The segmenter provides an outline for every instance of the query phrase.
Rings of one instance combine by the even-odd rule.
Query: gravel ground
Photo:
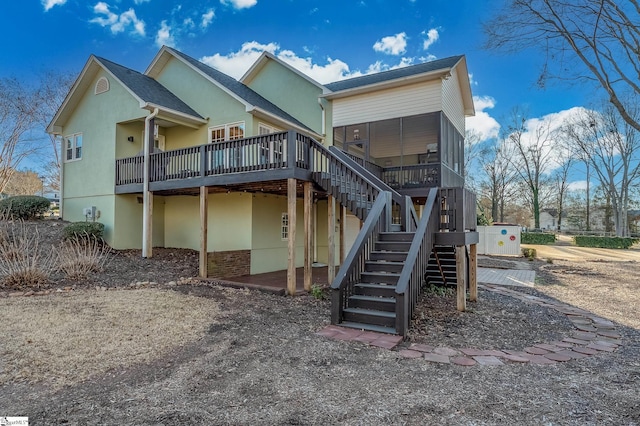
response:
[[[400,358],[396,352],[323,338],[315,333],[329,322],[329,303],[306,296],[292,298],[194,283],[144,290],[160,300],[164,295],[188,310],[198,298],[211,309],[209,323],[200,332],[201,318],[194,322],[196,338],[172,342],[169,338],[142,344],[152,358],[134,361],[121,354],[107,370],[86,368],[86,374],[60,388],[50,376],[35,372],[28,379],[0,383],[0,415],[28,415],[32,425],[137,424],[141,425],[296,424],[324,425],[451,424],[603,424],[640,425],[640,331],[638,265],[632,262],[530,262],[539,275],[535,288],[518,290],[581,307],[616,322],[625,344],[613,354],[602,354],[551,366],[511,364],[498,367],[461,367]],[[456,313],[453,295],[426,294],[416,312],[410,341],[452,347],[519,348],[565,335],[571,324],[555,311],[482,290],[479,301],[466,313]],[[135,251],[116,254],[103,272],[81,283],[51,282],[50,288],[73,285],[75,291],[28,298],[0,297],[0,310],[22,316],[22,322],[42,323],[38,310],[63,308],[62,297],[78,305],[96,294],[117,297],[120,305],[141,303],[132,296],[141,291],[121,289],[134,282],[153,281],[163,284],[197,273],[197,256],[193,252],[166,249],[154,251],[157,257],[143,261]],[[9,332],[28,340],[28,333],[7,326],[7,320],[0,325],[0,372],[10,376],[16,363],[7,347]],[[74,356],[69,349],[59,351],[67,337],[60,335],[60,343],[34,349],[33,359]],[[181,312],[179,327],[188,326],[192,314]],[[113,329],[116,335],[126,335],[130,327],[119,325]],[[132,313],[125,321],[136,324],[142,318]],[[119,289],[99,293],[93,289],[97,286]],[[89,357],[84,360],[90,366],[99,362]],[[125,353],[129,344],[123,337],[121,344]],[[57,230],[61,225],[37,224]],[[41,233],[55,239],[55,231]]]

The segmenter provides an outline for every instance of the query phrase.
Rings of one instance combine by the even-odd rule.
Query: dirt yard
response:
[[[614,321],[625,342],[617,351],[549,366],[524,364],[463,367],[401,358],[397,352],[323,338],[315,333],[329,322],[329,302],[306,296],[292,298],[180,280],[197,272],[197,254],[183,250],[156,250],[154,259],[142,260],[137,251],[116,252],[104,271],[83,282],[67,282],[54,277],[45,296],[8,296],[18,289],[0,290],[0,416],[28,416],[32,425],[138,424],[143,425],[303,424],[316,425],[339,424],[365,425],[378,424],[605,424],[640,425],[640,270],[636,262],[571,261],[531,262],[539,275],[534,289],[516,290],[559,300]],[[508,348],[519,350],[534,343],[544,343],[566,334],[572,326],[562,313],[481,289],[479,302],[466,313],[456,313],[453,294],[426,294],[416,313],[409,342],[449,347]],[[62,224],[37,223],[42,237],[56,243]],[[488,259],[485,266],[508,265],[505,259]]]

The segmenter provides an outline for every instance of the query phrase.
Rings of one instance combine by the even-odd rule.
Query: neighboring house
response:
[[[337,263],[342,265],[336,285],[333,321],[373,328],[381,326],[404,335],[429,255],[437,244],[475,250],[475,196],[462,188],[465,117],[474,113],[465,57],[459,56],[322,85],[267,52],[238,81],[174,49],[163,46],[144,74],[92,55],[47,130],[63,138],[62,218],[73,222],[88,217],[104,223],[107,242],[116,249],[142,248],[144,257],[152,257],[152,247],[190,248],[200,251],[200,276],[224,278],[288,269],[288,292],[295,292],[295,267],[305,267],[305,289],[311,286],[311,262],[327,263],[331,280]],[[369,305],[368,293],[355,288],[377,286],[398,292],[397,297],[384,297],[385,309]],[[370,316],[379,310],[396,312]],[[406,254],[413,240],[416,251]],[[383,246],[386,239],[400,241]],[[394,257],[387,253],[401,251]],[[361,315],[363,307],[370,313]]]
[[[540,214],[539,218],[540,222],[540,229],[547,230],[558,231],[558,217],[559,219],[558,209],[554,208],[545,208],[540,210]],[[560,226],[561,227],[560,231],[572,230],[572,227],[568,220],[568,213],[565,211],[563,211],[562,216],[562,220]],[[534,222],[532,219],[531,224],[531,228],[534,228]]]

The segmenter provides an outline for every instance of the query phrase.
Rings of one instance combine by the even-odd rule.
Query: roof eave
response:
[[[271,113],[259,107],[254,106],[245,110],[251,114],[259,117],[261,116],[266,118],[273,122],[274,124],[278,124],[285,128],[290,128],[301,132],[309,135],[319,140],[324,137],[311,129],[305,126],[301,126],[298,124],[294,123],[279,116]]]
[[[322,90],[323,94],[331,92],[325,86],[279,58],[267,51],[264,51],[239,80],[242,83],[248,85],[268,62],[269,60],[273,60],[315,86]]]
[[[102,67],[99,63],[94,55],[91,55],[80,73],[54,116],[46,128],[47,133],[56,135],[61,134],[63,125],[58,122],[66,109],[73,103],[76,92],[92,67],[95,69],[94,65]]]
[[[450,74],[453,67],[449,68],[445,68],[425,73],[418,74],[381,82],[333,92],[325,94],[319,96],[325,98],[329,100],[347,97],[372,92],[392,88],[425,81],[435,80]]]
[[[191,115],[152,103],[146,103],[142,108],[147,110],[152,111],[157,108],[160,112],[159,115],[163,116],[169,120],[179,124],[194,128],[198,128],[204,124],[208,124],[208,119]]]

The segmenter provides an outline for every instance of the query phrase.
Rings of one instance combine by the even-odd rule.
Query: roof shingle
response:
[[[464,56],[460,55],[447,58],[440,59],[423,63],[367,75],[357,77],[326,84],[325,87],[334,92],[352,89],[407,77],[449,68],[453,67]]]
[[[204,118],[157,81],[143,74],[100,57],[95,58],[102,64],[117,78],[141,99],[145,102],[153,104],[175,111],[199,118]]]
[[[195,67],[225,87],[230,91],[248,103],[282,119],[290,122],[312,132],[313,130],[257,93],[247,86],[233,78],[177,50],[168,48],[175,54],[181,57]]]

